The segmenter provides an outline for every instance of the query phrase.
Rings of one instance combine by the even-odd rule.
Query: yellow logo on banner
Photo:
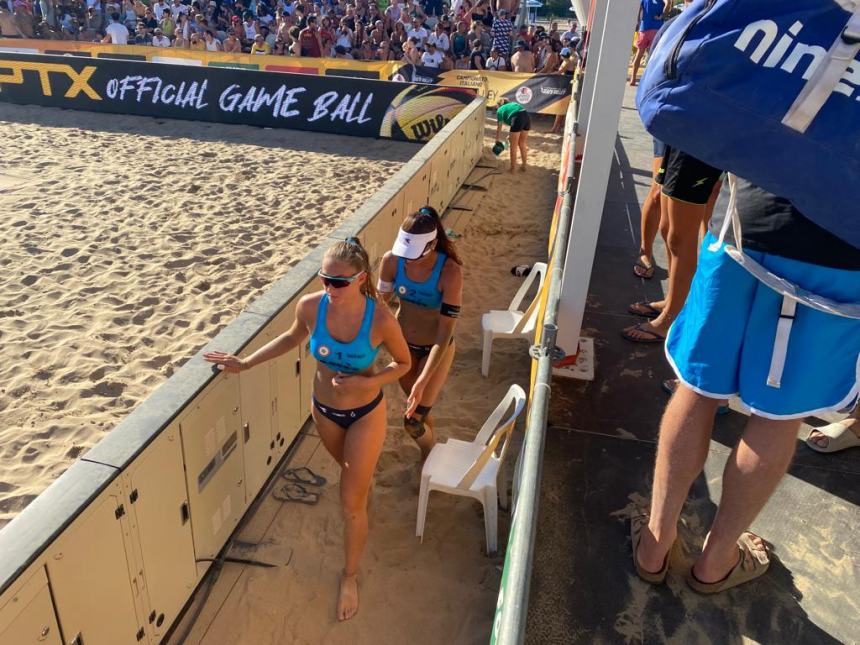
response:
[[[65,94],[65,98],[74,98],[82,92],[91,99],[101,101],[102,97],[97,93],[89,83],[90,78],[97,68],[93,66],[87,66],[80,73],[73,69],[70,65],[62,64],[4,60],[0,59],[0,69],[12,71],[8,74],[0,74],[0,84],[6,83],[11,84],[24,84],[23,71],[38,71],[42,91],[44,96],[53,96],[49,74],[54,73],[64,74],[73,82]]]

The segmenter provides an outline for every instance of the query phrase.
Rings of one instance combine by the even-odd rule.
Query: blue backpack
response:
[[[860,50],[860,0],[696,0],[665,29],[652,53],[637,94],[637,105],[646,129],[657,138],[723,170],[730,171],[775,194],[789,199],[809,219],[860,249],[860,61],[855,58]]]

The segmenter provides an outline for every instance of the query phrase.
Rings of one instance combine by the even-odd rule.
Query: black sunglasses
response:
[[[324,273],[320,270],[318,274],[324,285],[337,289],[345,288],[363,274],[363,271],[359,272],[352,276],[331,276]]]

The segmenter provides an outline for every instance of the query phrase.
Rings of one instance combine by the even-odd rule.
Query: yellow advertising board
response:
[[[400,65],[393,62],[368,62],[328,58],[238,54],[145,46],[124,46],[87,42],[23,39],[0,39],[0,52],[44,54],[107,58],[202,66],[228,67],[277,72],[343,76],[387,80],[396,72]]]

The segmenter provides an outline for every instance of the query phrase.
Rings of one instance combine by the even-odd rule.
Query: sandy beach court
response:
[[[4,135],[0,164],[0,517],[1,527],[226,324],[351,213],[420,148],[416,145],[303,132],[66,111],[0,103],[0,130]]]
[[[472,500],[436,493],[431,494],[423,542],[414,536],[419,482],[419,450],[400,425],[405,399],[396,386],[387,387],[389,428],[375,477],[368,546],[360,567],[360,612],[346,624],[335,621],[336,592],[343,560],[342,514],[338,491],[339,469],[320,442],[312,425],[302,439],[289,466],[306,465],[328,478],[318,505],[283,504],[268,496],[236,537],[246,545],[234,554],[282,564],[273,570],[226,564],[192,628],[181,622],[169,645],[188,631],[187,645],[278,645],[283,644],[422,645],[487,643],[491,631],[509,525],[509,513],[499,512],[499,554],[487,557],[481,506]],[[508,159],[485,155],[484,161],[500,168],[477,210],[459,224],[457,246],[464,261],[464,295],[462,313],[456,328],[457,353],[449,380],[433,410],[438,439],[470,440],[513,382],[528,388],[530,364],[525,341],[496,342],[489,379],[481,377],[481,315],[490,309],[505,309],[523,281],[509,273],[513,265],[545,261],[560,158],[560,136],[532,131],[529,173],[507,174]],[[491,145],[494,127],[487,129],[486,149]],[[522,419],[517,429],[515,444],[522,440]],[[540,121],[535,129],[546,130],[550,124]],[[516,446],[509,455],[511,466],[517,455]]]

